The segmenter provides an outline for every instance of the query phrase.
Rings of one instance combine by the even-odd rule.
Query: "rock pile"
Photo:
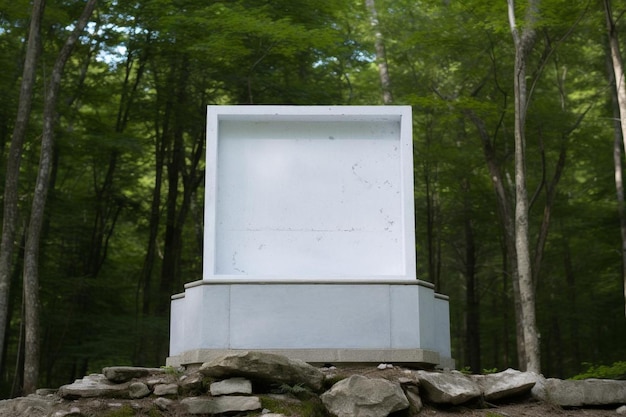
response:
[[[626,381],[591,380],[569,381],[546,379],[539,375],[511,370],[485,376],[468,376],[456,371],[439,372],[410,370],[387,365],[351,373],[332,367],[318,368],[280,356],[256,352],[239,352],[205,363],[196,371],[154,368],[118,367],[105,368],[101,374],[90,375],[55,390],[39,390],[36,395],[0,402],[0,417],[72,417],[141,416],[200,416],[238,414],[262,415],[266,417],[297,416],[382,417],[404,409],[407,416],[418,415],[425,403],[446,408],[456,405],[475,408],[502,401],[543,401],[560,407],[612,406],[616,415],[626,409]]]

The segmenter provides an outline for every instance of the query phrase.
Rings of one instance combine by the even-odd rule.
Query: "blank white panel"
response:
[[[303,107],[300,114],[275,117],[269,109],[267,117],[245,114],[249,108],[209,107],[218,114],[208,120],[215,125],[208,131],[207,162],[207,195],[205,247],[205,280],[213,276],[270,277],[290,278],[307,277],[333,278],[370,277],[414,277],[414,254],[412,156],[411,138],[402,136],[402,113],[386,107],[384,116],[376,113],[377,107],[340,107],[344,113],[335,115],[332,111],[323,118],[307,115],[312,107]],[[220,118],[220,111],[228,113]]]

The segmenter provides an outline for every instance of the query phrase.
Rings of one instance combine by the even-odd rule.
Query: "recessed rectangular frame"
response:
[[[412,127],[411,106],[207,106],[207,134],[203,280],[209,280],[331,281],[344,280],[416,280]]]

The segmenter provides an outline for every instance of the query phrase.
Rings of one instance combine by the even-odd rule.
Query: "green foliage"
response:
[[[472,371],[470,367],[468,366],[464,366],[464,367],[459,369],[459,373],[460,372],[465,375],[471,375],[472,373]]]
[[[315,393],[309,388],[302,383],[293,385],[285,384],[280,385],[272,391],[279,394],[284,394],[289,395],[303,401],[307,400],[311,400],[317,397],[316,396]]]
[[[162,368],[166,375],[171,375],[176,377],[180,377],[184,374],[184,370],[181,367],[165,366],[160,367]]]
[[[612,365],[601,365],[585,364],[587,367],[586,371],[572,377],[571,379],[580,380],[592,378],[607,379],[626,379],[626,360],[613,363]]]
[[[58,386],[113,364],[160,366],[167,354],[169,297],[202,274],[204,111],[206,104],[379,104],[381,99],[373,32],[362,0],[192,1],[104,2],[66,67],[59,104],[53,184],[49,199],[41,255],[42,386]],[[493,164],[502,172],[504,193],[513,196],[513,50],[505,2],[412,0],[376,0],[395,102],[413,106],[416,243],[419,278],[434,282],[436,290],[450,296],[453,356],[464,372],[516,367],[515,328],[511,276],[503,250],[503,226],[484,147],[493,147]],[[544,374],[554,376],[620,377],[625,349],[619,231],[611,155],[614,117],[605,64],[605,30],[600,8],[585,1],[544,0],[538,25],[541,33],[530,55],[529,80],[533,90],[528,110],[526,159],[529,189],[536,192],[529,223],[535,248],[547,200],[546,191],[563,149],[566,165],[556,189],[544,254],[536,282]],[[44,86],[57,54],[81,6],[80,2],[54,2],[46,9],[37,83],[20,180],[20,233],[27,219],[37,165]],[[15,120],[30,2],[0,0],[0,189]],[[22,254],[16,252],[2,396],[9,396],[20,347]],[[474,301],[482,363],[470,366],[467,321]],[[595,366],[581,374],[580,363],[616,362],[609,367]],[[294,396],[307,394],[298,386],[285,386],[282,391]],[[481,121],[488,138],[484,139],[473,115]],[[475,299],[467,299],[472,284]]]
[[[278,387],[277,392],[284,394],[300,394],[305,392],[310,391],[304,384],[300,383],[300,384],[291,385],[287,384],[282,384]]]

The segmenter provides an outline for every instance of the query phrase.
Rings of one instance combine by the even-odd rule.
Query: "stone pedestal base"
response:
[[[279,354],[317,364],[376,363],[389,363],[424,366],[454,367],[450,349],[449,313],[447,297],[434,293],[432,284],[420,281],[379,281],[287,282],[252,280],[205,280],[187,284],[184,293],[172,296],[169,366],[198,364],[233,350],[260,350]]]

